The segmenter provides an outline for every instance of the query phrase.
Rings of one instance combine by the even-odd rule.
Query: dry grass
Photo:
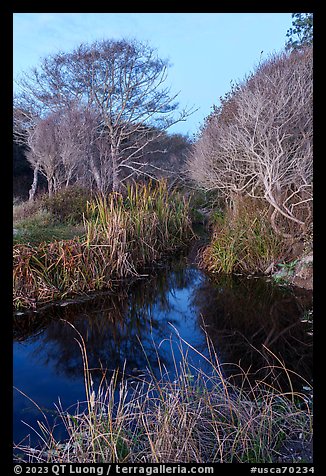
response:
[[[49,214],[43,205],[41,200],[37,200],[35,201],[25,201],[18,203],[14,203],[13,208],[13,222],[15,226],[21,222],[35,216],[41,216],[44,214],[48,219]]]
[[[86,409],[82,410],[79,403],[73,413],[57,406],[58,414],[66,429],[67,438],[64,442],[55,440],[51,427],[46,422],[39,422],[37,432],[43,443],[34,449],[25,443],[14,446],[20,455],[15,460],[36,463],[50,462],[54,463],[113,462],[136,463],[185,462],[212,463],[248,462],[252,463],[289,462],[288,455],[284,454],[283,444],[289,439],[298,441],[304,446],[310,444],[312,436],[312,416],[310,403],[305,395],[294,391],[284,392],[262,380],[251,384],[248,375],[242,372],[243,385],[236,387],[225,376],[217,356],[209,344],[209,358],[202,357],[209,365],[209,372],[193,368],[188,358],[188,350],[196,351],[178,336],[182,358],[180,364],[175,364],[174,374],[171,378],[162,366],[159,379],[149,370],[147,376],[136,384],[115,372],[108,383],[105,379],[105,372],[99,387],[95,388],[89,368],[85,344],[80,333],[78,339],[83,359],[86,397]],[[278,363],[271,371],[284,371],[291,383],[291,374]]]
[[[194,236],[190,224],[188,202],[176,191],[168,191],[166,182],[160,182],[155,186],[150,185],[144,186],[138,185],[130,186],[126,197],[113,193],[106,197],[98,197],[88,203],[87,217],[84,221],[85,229],[84,236],[66,240],[54,241],[50,243],[43,242],[37,245],[21,244],[14,246],[14,304],[16,308],[32,306],[75,294],[112,287],[114,283],[125,278],[138,275],[144,266],[151,264],[161,257],[163,253],[170,253],[185,245],[186,242]]]

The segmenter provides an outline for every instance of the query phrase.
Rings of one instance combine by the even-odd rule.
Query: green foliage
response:
[[[225,219],[225,214],[221,211],[223,210],[218,209],[216,210],[215,210],[211,213],[210,220],[211,221],[213,225],[220,224],[222,224],[223,223]]]
[[[34,218],[30,223],[27,219],[17,228],[18,234],[14,236],[13,241],[14,245],[19,244],[29,244],[37,245],[43,242],[49,243],[58,240],[68,240],[83,235],[85,231],[83,225],[71,225],[56,223],[58,224],[48,224],[45,222],[37,222]]]
[[[211,209],[213,208],[221,205],[219,196],[218,195],[215,190],[211,191],[212,190],[195,189],[197,190],[194,190],[190,198],[190,206],[196,208],[202,208]]]
[[[190,197],[190,206],[191,216],[193,223],[197,224],[207,222],[205,220],[212,221],[212,214],[219,213],[216,208],[220,206],[220,200],[216,193],[211,191],[198,190],[193,191]]]
[[[188,202],[176,191],[168,191],[166,182],[162,181],[155,185],[150,184],[143,186],[138,184],[128,187],[126,197],[112,192],[108,197],[96,196],[88,203],[83,236],[68,240],[54,241],[47,243],[43,242],[35,246],[21,244],[14,247],[14,302],[16,307],[36,305],[37,302],[46,302],[66,296],[111,287],[113,282],[124,278],[137,276],[142,268],[154,262],[166,253],[175,251],[183,246],[194,236],[190,224]],[[58,205],[59,212],[64,207],[61,196]],[[70,203],[75,203],[75,195]]]
[[[288,273],[288,274],[293,275],[295,267],[298,261],[298,259],[296,259],[288,263],[279,263],[278,266]]]
[[[313,13],[293,13],[292,16],[292,27],[287,32],[286,36],[289,38],[286,44],[286,48],[296,50],[313,44]]]
[[[43,208],[37,208],[31,215],[29,209],[25,218],[20,219],[15,225],[16,233],[13,238],[14,244],[25,243],[38,244],[42,242],[50,242],[59,239],[69,239],[75,236],[83,233],[84,229],[83,227],[58,223],[54,221],[53,217],[50,212]]]
[[[50,242],[56,240],[71,239],[84,233],[83,216],[87,208],[87,200],[90,199],[90,193],[83,189],[73,187],[62,190],[52,197],[42,196],[33,201],[27,201],[14,205],[13,211],[14,225],[18,232],[14,235],[14,244],[21,243],[27,243],[38,244],[42,242]]]
[[[296,264],[298,263],[298,259],[296,259],[288,263],[278,263],[277,266],[282,269],[281,270],[274,274],[273,277],[274,282],[278,284],[286,284],[289,282],[289,278],[293,276]]]
[[[219,211],[213,214],[214,220],[214,231],[211,242],[202,254],[201,261],[202,266],[211,272],[218,272],[231,273],[235,272],[258,273],[263,273],[270,264],[274,261],[279,261],[283,255],[285,246],[282,239],[273,231],[268,218],[268,211],[262,202],[242,198],[242,202],[237,203],[236,211],[229,209],[223,214]]]
[[[68,223],[73,224],[82,223],[84,213],[86,212],[87,204],[91,197],[91,193],[87,190],[83,188],[74,186],[60,190],[51,197],[47,196],[43,198],[43,205],[51,214],[56,221],[63,223]]]

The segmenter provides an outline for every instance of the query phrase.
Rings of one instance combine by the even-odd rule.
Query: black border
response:
[[[314,12],[314,145],[317,152],[314,164],[315,197],[314,204],[314,252],[315,256],[314,269],[314,405],[315,410],[314,425],[314,465],[316,474],[320,474],[323,447],[322,440],[324,434],[321,419],[322,411],[321,372],[323,355],[321,349],[322,331],[321,324],[325,318],[321,313],[322,306],[320,300],[323,292],[322,281],[323,272],[320,252],[322,248],[319,216],[323,206],[322,198],[319,194],[323,175],[319,170],[319,140],[318,117],[321,113],[319,80],[320,82],[319,65],[323,63],[317,59],[322,51],[320,44],[321,21],[320,2],[308,1],[257,2],[244,0],[216,2],[212,10],[212,3],[208,3],[206,8],[201,2],[201,11],[197,10],[198,5],[190,2],[186,4],[164,3],[165,11],[163,12],[162,4],[157,4],[158,12],[153,8],[154,4],[124,3],[97,1],[82,4],[76,1],[48,1],[43,4],[26,0],[24,1],[14,1],[9,4],[1,3],[1,15],[2,25],[1,30],[4,58],[1,79],[4,83],[1,88],[2,99],[1,103],[6,105],[6,110],[2,109],[1,117],[6,146],[2,154],[0,189],[2,193],[1,207],[2,211],[2,237],[3,241],[0,272],[2,299],[2,331],[0,335],[3,341],[0,347],[2,355],[1,364],[6,383],[1,392],[1,435],[5,437],[1,449],[1,461],[8,469],[8,474],[13,474],[12,445],[13,378],[12,373],[13,360],[12,351],[12,327],[11,323],[12,307],[12,150],[12,135],[13,33],[12,18],[14,13],[50,12],[81,13],[128,13],[211,13],[273,13]],[[231,470],[238,468],[241,474],[250,474],[250,465],[245,464],[233,466]],[[223,473],[222,465],[214,465],[216,474]],[[290,466],[288,465],[265,465],[256,466]]]

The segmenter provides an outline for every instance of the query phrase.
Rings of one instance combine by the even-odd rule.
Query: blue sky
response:
[[[23,71],[37,65],[42,57],[60,50],[69,51],[81,43],[101,39],[135,38],[142,41],[148,41],[151,46],[157,48],[158,55],[163,58],[168,58],[172,64],[166,84],[171,85],[173,93],[179,92],[179,106],[200,108],[186,122],[177,124],[170,131],[192,135],[196,133],[214,104],[219,104],[219,97],[224,95],[230,88],[230,82],[241,79],[252,70],[261,58],[265,58],[271,53],[283,49],[286,39],[286,32],[292,26],[291,13],[15,13],[13,20],[14,31],[13,46],[14,57],[13,62],[15,78]]]

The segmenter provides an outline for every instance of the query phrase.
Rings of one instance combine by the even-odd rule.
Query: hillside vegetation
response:
[[[257,66],[253,73],[234,86],[207,118],[188,160],[189,176],[198,188],[206,192],[215,193],[220,211],[224,218],[213,223],[212,242],[204,254],[203,263],[211,270],[263,272],[281,261],[291,261],[311,243],[312,237],[313,161],[313,84],[312,79],[313,69],[312,47],[307,46],[299,50],[287,51],[273,55]]]

